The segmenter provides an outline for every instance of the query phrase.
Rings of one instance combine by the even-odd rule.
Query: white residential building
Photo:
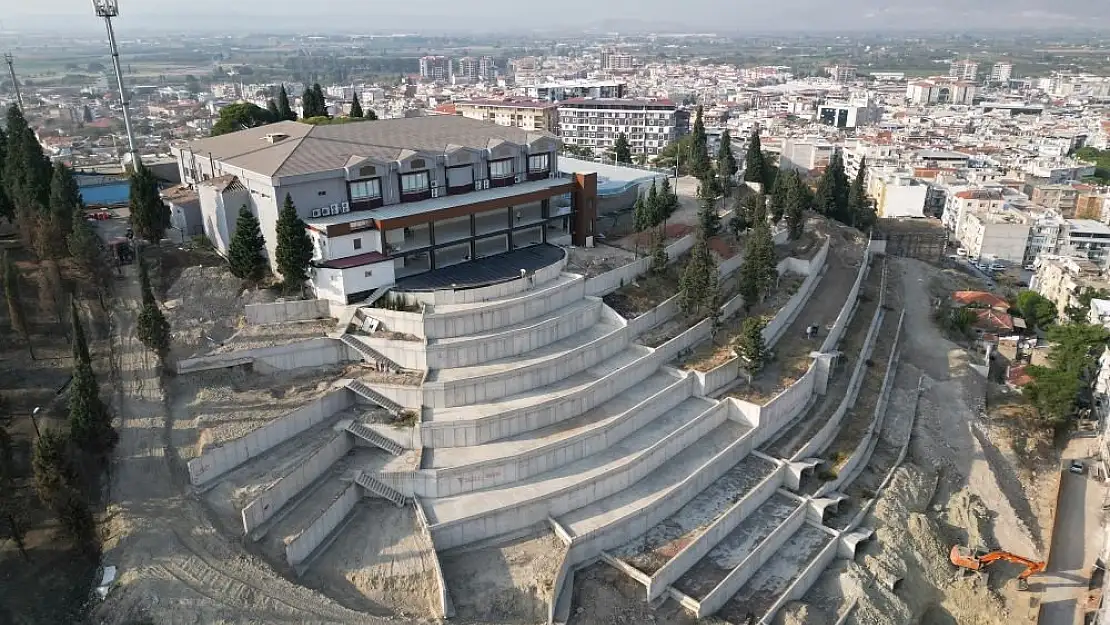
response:
[[[656,155],[669,143],[685,133],[685,113],[679,111],[674,103],[668,100],[597,98],[574,98],[559,103],[559,134],[565,144],[587,147],[599,154],[612,149],[618,136],[622,133],[626,135],[633,155]]]

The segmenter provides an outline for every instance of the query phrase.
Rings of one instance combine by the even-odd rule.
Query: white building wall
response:
[[[924,211],[925,201],[928,190],[927,185],[901,185],[887,184],[882,194],[882,203],[879,207],[879,216],[886,218],[915,217],[924,217]]]

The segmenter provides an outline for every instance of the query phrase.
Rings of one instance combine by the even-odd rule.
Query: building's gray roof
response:
[[[383,161],[397,160],[404,150],[435,153],[444,153],[450,145],[484,150],[502,141],[525,145],[543,137],[555,139],[555,135],[541,131],[530,131],[457,116],[440,115],[432,116],[316,126],[295,122],[285,121],[193,142],[181,149],[192,150],[198,158],[209,156],[224,163],[270,177],[292,176],[341,169],[348,164],[352,156]],[[274,143],[268,141],[267,136],[282,133],[288,137]]]

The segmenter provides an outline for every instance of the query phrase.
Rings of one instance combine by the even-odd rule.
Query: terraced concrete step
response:
[[[471,343],[479,344],[492,338],[497,338],[528,330],[552,321],[562,318],[566,318],[590,309],[600,309],[603,303],[597,299],[582,299],[569,305],[512,325],[470,334],[464,336],[429,339],[427,343],[429,347],[455,347]]]
[[[714,403],[706,399],[692,397],[685,400],[678,406],[605,451],[551,471],[502,487],[470,492],[455,496],[426,500],[426,511],[433,526],[482,516],[505,508],[542,500],[567,491],[591,489],[596,479],[613,474],[631,466],[654,445],[666,439],[713,407]],[[548,514],[563,514],[566,510],[558,510]]]
[[[607,375],[624,368],[650,355],[653,350],[637,345],[630,346],[596,365],[567,378],[558,383],[503,398],[497,401],[473,405],[442,408],[425,408],[424,420],[428,422],[471,421],[512,411],[538,407],[545,403],[556,401],[560,398],[575,394],[588,388]]]
[[[543,449],[567,444],[575,440],[588,437],[618,422],[636,416],[627,414],[630,409],[671,387],[678,385],[683,380],[676,372],[660,371],[597,407],[575,417],[552,425],[488,443],[469,447],[431,448],[424,450],[423,459],[425,468],[438,468],[457,467],[502,459],[518,460]],[[620,439],[612,439],[608,442],[615,442]]]
[[[618,331],[620,327],[614,324],[598,323],[584,331],[525,354],[491,361],[477,365],[447,369],[430,370],[424,383],[441,383],[445,384],[460,383],[471,380],[478,380],[511,372],[522,372],[526,370],[540,368],[557,362],[568,357],[577,350],[581,349]]]
[[[699,601],[704,600],[719,584],[766,540],[792,513],[805,504],[780,492],[775,494],[755,510],[731,532],[720,541],[718,545],[686,572],[674,585],[676,589]]]
[[[722,424],[666,462],[631,487],[560,517],[560,522],[574,536],[584,536],[618,524],[632,515],[658,502],[677,490],[685,479],[704,469],[704,465],[749,431],[751,427],[726,419]],[[697,493],[688,493],[692,497]]]
[[[511,301],[522,301],[528,299],[532,296],[547,294],[559,288],[567,288],[584,279],[583,277],[575,274],[562,273],[555,279],[544,283],[538,284],[531,290],[514,293],[501,298],[496,298],[478,302],[450,304],[441,304],[434,306],[432,314],[436,316],[446,316],[465,313]]]

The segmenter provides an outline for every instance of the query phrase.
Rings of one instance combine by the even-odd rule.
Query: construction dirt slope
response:
[[[1034,623],[1038,594],[1017,591],[1015,577],[1022,567],[1007,565],[993,568],[988,576],[961,576],[948,561],[948,550],[956,543],[1003,549],[1034,558],[1043,558],[1050,512],[1052,479],[1043,479],[1052,465],[1017,457],[1002,435],[981,415],[988,383],[969,366],[968,353],[944,337],[931,316],[931,299],[954,287],[955,280],[930,265],[911,259],[890,259],[902,269],[903,296],[907,312],[898,384],[886,416],[899,424],[914,405],[907,378],[921,373],[922,388],[908,455],[862,525],[875,529],[874,539],[862,546],[855,561],[836,560],[801,602],[789,605],[779,618],[791,625],[833,623],[851,609],[845,623],[862,625],[939,624],[972,623],[989,624]]]

